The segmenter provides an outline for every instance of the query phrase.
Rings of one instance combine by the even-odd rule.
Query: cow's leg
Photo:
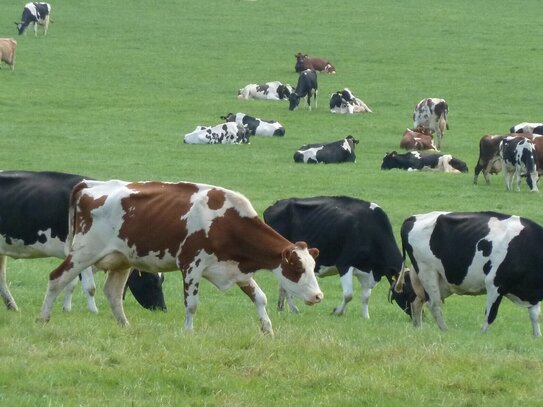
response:
[[[125,326],[129,324],[124,312],[122,296],[124,288],[128,279],[130,269],[127,268],[123,270],[116,270],[108,271],[106,280],[104,286],[104,292],[110,304],[113,313],[119,323],[123,326]]]
[[[193,329],[193,317],[196,312],[198,304],[198,296],[199,284],[201,277],[201,273],[197,273],[193,271],[191,267],[189,267],[187,272],[183,271],[184,293],[185,317],[184,325],[184,329],[190,333]]]
[[[416,327],[421,327],[422,325],[422,311],[424,303],[424,302],[420,297],[416,296],[414,301],[411,304],[411,312],[413,325]]]
[[[335,315],[343,315],[346,305],[352,300],[353,292],[352,278],[353,274],[353,267],[348,267],[345,271],[345,267],[337,266],[338,270],[340,274],[340,280],[342,288],[343,295],[343,299],[340,305],[334,309],[332,313]]]
[[[75,279],[68,283],[64,290],[64,297],[63,310],[67,312],[70,312],[72,308],[72,300],[73,292],[78,282],[78,279]]]
[[[8,310],[18,311],[17,305],[9,290],[6,277],[6,273],[7,257],[3,255],[0,255],[0,294]]]
[[[438,271],[428,267],[428,271],[422,275],[419,271],[418,276],[424,289],[428,296],[428,307],[441,330],[445,331],[448,329],[442,315],[441,306],[442,298],[439,286],[439,276]],[[419,269],[424,271],[425,267],[423,265],[419,264]],[[418,293],[417,297],[421,297]]]
[[[95,261],[81,262],[71,255],[68,255],[66,259],[54,270],[50,273],[48,287],[38,320],[38,321],[45,322],[49,321],[54,303],[55,300],[61,291],[74,279],[80,274],[82,270],[90,266]]]
[[[311,93],[308,93],[307,98],[308,110],[311,111]]]
[[[286,300],[288,304],[291,311],[291,312],[295,313],[299,313],[299,309],[298,308],[294,302],[294,300],[291,295],[288,294],[284,288],[280,287],[279,289],[279,293],[277,307],[278,311],[282,311],[284,310],[284,306],[285,300]]]
[[[44,36],[46,36],[48,31],[49,21],[49,16],[50,15],[46,16],[45,20],[44,29]]]
[[[34,27],[35,38],[36,37],[37,37],[38,22],[37,21],[33,23]]]
[[[93,273],[93,270],[90,266],[81,272],[81,277],[82,287],[87,300],[87,306],[90,311],[94,313],[98,313],[98,308],[97,308],[95,300],[96,286]]]
[[[490,325],[495,319],[497,315],[498,311],[503,295],[498,293],[498,288],[491,283],[487,283],[486,286],[487,291],[485,321],[482,328],[483,333],[487,332]]]
[[[539,322],[540,312],[540,302],[536,303],[538,304],[532,306],[528,308],[529,314],[530,319],[532,324],[533,334],[536,337],[540,337],[542,336]]]
[[[507,191],[511,191],[512,181],[512,176],[510,172],[506,169],[504,172],[504,178],[506,189]]]
[[[244,282],[239,282],[238,285],[245,294],[252,300],[256,307],[259,317],[261,324],[261,329],[263,333],[273,336],[273,331],[271,321],[266,311],[267,299],[265,294],[260,288],[254,279],[252,278]]]
[[[313,97],[314,99],[315,109],[317,109],[318,105],[318,99],[317,101],[318,97],[317,99],[318,94],[318,90],[315,90],[314,93]]]
[[[354,274],[358,279],[361,285],[361,292],[362,314],[363,319],[369,319],[369,299],[371,295],[372,290],[375,286],[376,282],[371,272],[363,272],[357,269],[354,269]]]
[[[521,183],[522,179],[521,176],[521,172],[520,170],[516,170],[514,174],[516,189],[517,192],[520,192],[521,187]]]

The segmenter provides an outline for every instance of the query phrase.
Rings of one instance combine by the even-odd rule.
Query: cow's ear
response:
[[[292,254],[294,247],[290,246],[292,247],[285,248],[282,252],[282,262],[287,263],[287,264],[290,263],[290,258]]]
[[[312,248],[308,249],[310,255],[315,259],[319,256],[320,253],[318,249],[316,248]]]

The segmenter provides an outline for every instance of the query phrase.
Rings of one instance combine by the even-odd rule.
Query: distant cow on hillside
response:
[[[434,143],[432,134],[429,130],[423,127],[420,127],[415,129],[406,129],[403,134],[402,138],[400,142],[400,148],[408,150],[433,150],[438,151]]]
[[[438,150],[441,149],[441,142],[444,135],[444,130],[449,129],[448,118],[448,104],[445,99],[435,98],[425,98],[418,103],[413,114],[414,128],[422,126],[428,128],[431,132],[436,134],[436,145]]]
[[[258,118],[241,113],[229,113],[225,116],[220,117],[227,122],[234,122],[245,127],[250,135],[265,136],[285,136],[285,129],[279,122],[271,120],[271,121]]]
[[[330,109],[332,113],[338,113],[342,114],[349,113],[349,114],[358,113],[372,112],[372,110],[359,98],[354,95],[347,87],[342,90],[338,91],[331,95],[330,100]]]
[[[290,84],[284,84],[278,81],[270,82],[262,84],[249,84],[238,90],[238,99],[250,99],[273,100],[288,100],[290,95],[294,90]]]
[[[307,97],[308,110],[311,110],[311,97],[313,97],[315,108],[317,108],[317,102],[318,88],[317,75],[315,71],[309,69],[300,73],[297,84],[295,92],[289,96],[289,110],[293,110],[298,107],[301,98]]]
[[[184,143],[189,144],[245,144],[249,143],[249,134],[246,128],[236,123],[230,122],[214,126],[198,126],[190,133],[184,135]]]
[[[513,187],[513,182],[515,180],[516,190],[520,192],[521,176],[526,174],[526,181],[529,187],[532,192],[538,192],[538,177],[535,151],[535,147],[532,141],[521,136],[515,137],[505,137],[501,142],[499,146],[499,154],[502,159],[505,172],[505,181],[507,190],[511,191]]]
[[[27,3],[24,7],[20,23],[14,23],[16,24],[19,35],[23,34],[29,25],[33,24],[35,36],[37,36],[37,25],[40,25],[44,27],[44,35],[47,35],[48,27],[50,21],[51,5],[47,3],[43,2],[30,2],[32,3]]]
[[[308,69],[330,73],[336,73],[336,69],[335,66],[325,59],[318,57],[309,56],[300,52],[295,55],[296,61],[295,68],[295,72],[301,72]]]
[[[12,38],[0,38],[0,65],[2,61],[3,62],[10,66],[13,71],[15,67],[15,56],[16,52],[17,44],[16,40]]]
[[[328,164],[333,163],[352,162],[356,162],[355,146],[360,141],[349,135],[344,139],[329,143],[321,143],[304,145],[297,150],[293,157],[295,162],[304,163],[323,163]]]
[[[399,169],[411,171],[422,170],[439,171],[447,173],[451,173],[468,172],[468,168],[465,162],[453,157],[452,155],[438,153],[427,155],[422,155],[417,151],[413,151],[403,154],[399,154],[395,151],[390,153],[386,153],[382,161],[381,170]]]

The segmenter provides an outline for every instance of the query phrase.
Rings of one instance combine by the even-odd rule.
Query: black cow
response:
[[[6,280],[6,257],[19,258],[65,257],[64,247],[68,234],[68,225],[69,199],[72,188],[85,178],[79,175],[51,172],[7,171],[0,171],[0,294],[8,309],[18,310],[17,305],[10,292]],[[134,277],[129,286],[137,300],[142,304],[149,304],[148,308],[166,309],[161,287],[158,283],[152,284]],[[92,312],[97,312],[94,296],[95,286],[91,268],[81,273],[82,281],[89,308]],[[64,310],[71,310],[71,294],[77,279],[67,289],[65,293]],[[145,291],[140,290],[142,285],[146,287]]]
[[[315,107],[317,109],[317,100],[318,90],[317,75],[315,71],[310,69],[308,69],[301,72],[299,76],[297,85],[294,93],[291,93],[289,97],[289,110],[293,110],[299,105],[300,99],[307,96],[307,102],[309,110],[311,110],[311,97],[313,96]]]
[[[387,215],[377,204],[345,196],[332,197],[321,196],[310,198],[292,198],[278,201],[263,212],[264,221],[288,240],[304,239],[311,247],[317,247],[320,253],[316,261],[315,274],[322,277],[339,273],[343,292],[343,302],[332,312],[338,316],[343,313],[347,304],[352,298],[353,291],[352,280],[354,274],[362,285],[362,316],[369,319],[368,302],[372,289],[384,275],[391,283],[393,275],[398,274],[401,268],[402,260],[400,252],[394,238],[392,228]],[[408,312],[408,305],[404,298],[393,292],[399,305]],[[285,292],[280,292],[279,309],[284,307]],[[292,310],[296,312],[298,308],[288,299]]]
[[[44,35],[47,35],[48,27],[50,19],[51,5],[47,3],[43,2],[30,2],[32,3],[27,3],[24,7],[20,23],[15,23],[17,27],[19,35],[23,34],[28,26],[33,23],[34,27],[34,31],[36,37],[37,35],[37,25],[44,25]]]
[[[441,330],[447,329],[440,306],[444,299],[454,293],[462,295],[474,295],[487,294],[485,321],[481,331],[486,332],[490,325],[496,318],[501,300],[505,296],[518,305],[528,308],[534,336],[542,336],[539,324],[540,302],[543,296],[543,228],[532,221],[521,217],[492,212],[466,212],[460,213],[432,212],[413,216],[405,220],[401,228],[401,235],[404,261],[406,251],[415,270],[409,272],[412,288],[418,295],[411,305],[412,316],[415,326],[421,326],[421,315],[423,303],[427,300],[430,310]],[[397,288],[401,289],[405,268],[399,278]]]
[[[422,155],[417,151],[413,151],[403,154],[399,154],[395,151],[390,153],[386,153],[382,161],[381,170],[400,169],[411,171],[420,170],[428,170],[441,171],[449,173],[456,172],[468,172],[468,168],[465,162],[453,157],[452,155],[439,153],[427,155]]]
[[[295,162],[306,163],[331,163],[356,162],[355,145],[359,143],[359,140],[355,139],[351,134],[344,139],[329,143],[321,143],[304,145],[297,150],[294,155],[293,158]]]

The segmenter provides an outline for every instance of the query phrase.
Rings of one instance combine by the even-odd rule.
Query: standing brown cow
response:
[[[11,66],[11,70],[14,70],[15,64],[15,56],[17,44],[16,40],[12,38],[0,38],[0,66],[2,61],[6,63],[6,64]]]

